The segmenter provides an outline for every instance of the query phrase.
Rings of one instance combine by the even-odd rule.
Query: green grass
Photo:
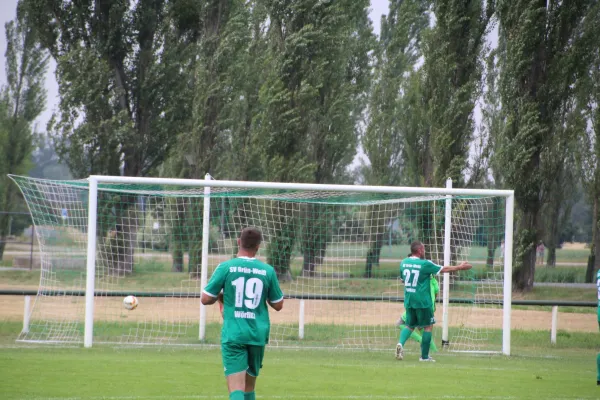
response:
[[[13,260],[12,256],[11,258],[4,257],[3,260],[0,261],[0,267],[13,267]]]
[[[551,268],[536,268],[535,281],[538,282],[571,283],[585,283],[585,277],[586,267],[562,267],[558,266]]]
[[[577,288],[547,287],[535,287],[531,292],[524,294],[513,294],[513,298],[536,300],[553,299],[559,299],[567,301],[595,301],[597,298],[595,289],[589,290],[584,290]]]
[[[281,285],[285,293],[294,293],[303,288],[310,288],[310,293],[326,293],[330,294],[376,296],[385,295],[402,295],[403,286],[397,278],[379,279],[365,279],[358,277],[351,277],[344,279],[327,280],[328,287],[317,288],[312,278],[305,278],[297,276],[293,282],[286,282]],[[187,274],[167,272],[144,272],[140,271],[130,277],[121,279],[111,286],[112,290],[130,290],[134,292],[153,291],[180,291],[183,283],[187,278]],[[596,296],[595,290],[583,290],[579,288],[559,287],[535,287],[532,291],[524,294],[514,293],[512,298],[535,300],[596,301]],[[37,289],[40,281],[40,271],[0,271],[0,284],[6,287]],[[81,273],[73,271],[62,271],[57,276],[66,288],[72,287],[77,281],[82,279]],[[459,296],[455,288],[453,288],[454,297],[468,296],[475,286],[465,288],[466,292]],[[97,287],[102,287],[102,281],[97,280]],[[75,287],[83,288],[85,284],[81,283]],[[477,268],[475,274],[479,273]]]
[[[356,332],[356,326],[310,323],[305,325],[303,341],[297,337],[298,328],[297,324],[278,324],[272,326],[272,340],[284,340],[278,345],[300,347],[330,347],[347,346],[353,343],[360,346],[373,342],[372,335],[377,337],[377,345],[372,344],[367,347],[394,347],[399,330],[394,324],[364,327]],[[109,322],[96,321],[94,325],[94,343],[120,343],[126,336],[140,328],[148,329],[145,333],[150,335],[153,331],[156,335],[173,338],[173,343],[199,345],[198,336],[199,328],[197,323],[180,323],[171,331],[172,325],[166,324],[161,327],[144,323],[140,324],[127,319]],[[511,345],[519,352],[528,353],[539,350],[547,353],[557,349],[600,349],[600,334],[585,332],[558,331],[558,344],[549,346],[549,330],[512,330]],[[21,321],[0,321],[0,346],[14,344],[22,328]],[[487,350],[500,350],[502,341],[502,332],[499,328],[485,331],[485,342],[489,344]],[[212,322],[206,325],[206,344],[218,344],[220,339],[221,324]],[[30,327],[30,339],[45,337],[45,331],[55,328],[52,324],[35,325],[35,321]],[[449,331],[449,338],[456,337],[461,332],[458,327],[450,326]],[[434,329],[434,341],[441,341],[441,329]],[[83,337],[83,320],[77,326],[79,337]],[[416,350],[418,345],[411,341],[407,346]]]
[[[330,257],[361,257],[365,255],[368,249],[368,245],[360,243],[329,243],[327,250],[327,256]],[[590,252],[589,249],[557,249],[557,263],[586,263]],[[409,252],[409,245],[393,245],[382,247],[381,258],[387,258],[400,259],[405,257]],[[469,260],[484,261],[487,257],[487,248],[475,246],[470,249]],[[496,251],[496,256],[499,256],[499,247]]]
[[[436,364],[422,364],[417,361],[418,353],[408,350],[404,361],[395,361],[391,353],[357,353],[302,350],[298,351],[268,349],[256,388],[258,399],[439,399],[597,399],[600,392],[595,383],[595,351],[578,349],[537,349],[524,356],[472,356],[443,353],[438,355]],[[120,348],[96,347],[91,349],[73,348],[0,348],[0,369],[2,398],[6,400],[77,399],[85,400],[188,399],[227,399],[219,349],[193,349]]]

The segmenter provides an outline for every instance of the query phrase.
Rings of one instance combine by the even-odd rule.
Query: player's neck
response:
[[[251,258],[255,258],[256,254],[256,251],[250,251],[240,248],[238,251],[237,256],[238,258],[242,257]]]

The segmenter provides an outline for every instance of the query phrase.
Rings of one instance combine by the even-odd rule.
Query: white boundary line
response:
[[[145,400],[161,400],[165,399],[182,400],[187,400],[222,399],[226,399],[227,395],[159,395],[157,396],[100,396],[80,397],[76,396],[70,397],[23,397],[19,400]],[[401,395],[367,395],[363,396],[357,395],[336,396],[304,395],[288,395],[283,396],[279,395],[261,395],[260,399],[329,399],[382,400],[424,399],[424,396],[410,395],[405,396]],[[476,396],[460,396],[447,395],[445,396],[437,396],[436,399],[455,400],[470,400],[477,399],[506,400],[536,398],[534,394],[532,397],[500,396]],[[564,397],[554,398],[553,400],[595,399],[598,397],[579,396],[575,397]]]

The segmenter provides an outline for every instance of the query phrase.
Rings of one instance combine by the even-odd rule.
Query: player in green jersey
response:
[[[239,250],[236,258],[222,263],[216,268],[210,280],[202,292],[201,302],[205,305],[215,304],[218,300],[223,302],[223,325],[221,337],[222,358],[229,391],[229,400],[255,400],[255,385],[264,355],[265,346],[268,342],[270,327],[269,314],[267,304],[277,311],[283,308],[283,296],[273,267],[255,258],[262,239],[261,233],[258,229],[250,227],[242,230],[238,243]]]
[[[596,287],[598,290],[598,328],[600,328],[600,269],[596,274]],[[600,385],[600,352],[596,357],[596,373],[597,371],[596,383],[599,387]]]
[[[406,311],[406,326],[401,332],[396,349],[396,359],[403,360],[403,347],[415,328],[424,328],[421,344],[421,356],[420,361],[434,361],[429,355],[432,327],[435,322],[430,287],[430,277],[441,273],[472,269],[471,265],[465,262],[457,266],[441,266],[425,259],[425,247],[421,242],[416,241],[411,244],[411,256],[401,261],[400,272],[405,285],[404,294],[404,303]]]
[[[430,289],[432,300],[433,306],[433,313],[435,313],[436,307],[435,303],[437,296],[439,292],[439,284],[435,277],[432,276],[430,280]],[[406,325],[407,314],[405,310],[397,324],[402,332]],[[422,341],[422,336],[414,329],[410,337],[411,338],[419,343],[423,342]],[[432,339],[430,347],[433,352],[437,352],[438,350],[436,346],[434,341]]]

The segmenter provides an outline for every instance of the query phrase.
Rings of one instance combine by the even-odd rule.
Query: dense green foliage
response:
[[[223,179],[334,183],[361,182],[378,185],[442,186],[449,176],[457,187],[496,187],[516,190],[515,280],[519,289],[530,289],[534,279],[535,246],[543,240],[551,267],[562,240],[576,236],[592,242],[588,280],[600,264],[600,176],[598,134],[600,5],[597,0],[578,0],[573,2],[485,0],[390,0],[377,38],[369,18],[369,0],[320,1],[316,0],[165,0],[115,1],[19,0],[19,18],[31,25],[30,40],[40,53],[45,48],[56,61],[61,102],[49,126],[51,145],[77,178],[93,173],[203,178],[205,173]],[[302,250],[304,273],[311,275],[320,265],[334,227],[318,210],[307,207],[297,214],[283,209],[273,223],[285,227],[271,240],[270,259],[281,275],[289,278],[291,252]],[[175,225],[170,239],[174,270],[184,271],[184,253],[190,253],[188,270],[195,273],[201,244],[200,228]],[[366,276],[378,262],[386,229],[379,227],[363,233],[372,246],[365,261]],[[130,271],[132,255],[125,243],[135,241],[135,232],[120,229],[113,245],[124,249],[118,260]],[[31,135],[20,135],[25,161],[36,147],[37,160],[43,164],[45,147],[34,144]],[[487,245],[490,264],[502,232],[489,232],[479,241]],[[17,171],[25,165],[4,158],[0,163],[1,171]],[[425,218],[409,221],[423,233],[435,223]],[[184,222],[188,211],[198,218],[203,210],[174,210]],[[364,164],[351,170],[359,149],[364,150]],[[178,241],[183,229],[192,229],[188,243]],[[494,203],[486,212],[497,217],[502,205]],[[116,208],[116,224],[128,210]],[[588,203],[591,217],[580,217]],[[11,106],[3,103],[0,108],[10,115]],[[237,214],[243,207],[226,204]],[[7,132],[1,131],[0,140],[8,140]]]
[[[600,4],[596,2],[586,17],[583,28],[582,43],[588,63],[584,65],[587,69],[578,81],[576,87],[576,102],[571,121],[576,128],[576,149],[574,153],[578,162],[579,172],[587,199],[591,205],[591,238],[590,255],[586,277],[586,282],[592,282],[596,272],[600,266],[600,131],[600,113],[598,107],[600,103],[600,47],[597,43],[597,34],[600,24]]]
[[[586,26],[583,22],[596,1],[576,1],[565,3],[538,1],[500,1],[498,7],[500,26],[506,45],[501,57],[500,90],[505,121],[503,132],[504,139],[498,151],[503,162],[506,185],[515,189],[518,212],[517,229],[515,240],[515,281],[519,289],[530,289],[534,282],[536,247],[539,241],[543,239],[543,228],[544,206],[550,208],[550,220],[558,218],[560,206],[552,204],[561,194],[572,168],[571,157],[574,132],[568,118],[573,106],[575,94],[574,89],[576,80],[587,73],[586,54],[589,49],[582,42]],[[589,29],[598,29],[598,25],[587,25]],[[555,235],[550,225],[550,236]]]
[[[7,236],[10,230],[11,215],[6,212],[19,211],[24,211],[18,200],[18,190],[10,181],[6,174],[26,174],[30,166],[30,158],[33,148],[35,135],[33,128],[33,122],[44,109],[46,93],[44,86],[44,78],[47,62],[47,54],[35,40],[35,26],[31,24],[29,15],[21,13],[17,19],[6,24],[5,28],[7,47],[5,55],[6,61],[6,85],[0,88],[0,211],[5,212],[0,215],[0,261],[3,256]]]

